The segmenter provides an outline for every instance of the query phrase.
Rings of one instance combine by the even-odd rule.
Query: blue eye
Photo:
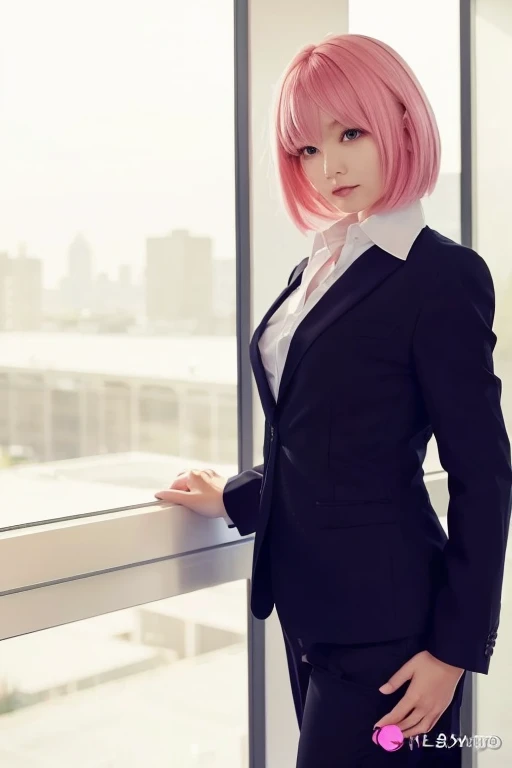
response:
[[[360,134],[364,133],[359,129],[347,129],[343,135],[345,135],[348,133],[355,132]]]
[[[315,156],[312,154],[304,154],[305,150],[312,150],[316,151],[316,148],[310,145],[307,145],[299,150],[299,156],[306,157],[310,157]],[[348,129],[341,135],[344,136],[347,134],[355,132],[362,135],[364,132],[359,129]],[[349,139],[349,142],[356,139]]]

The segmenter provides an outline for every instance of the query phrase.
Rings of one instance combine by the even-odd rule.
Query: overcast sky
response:
[[[179,226],[213,238],[215,258],[234,256],[233,163],[233,93],[232,89],[233,13],[231,0],[146,0],[137,4],[116,0],[0,0],[2,39],[0,54],[0,249],[17,256],[20,243],[25,242],[28,254],[44,259],[45,286],[51,286],[63,273],[67,247],[79,231],[90,240],[94,253],[94,269],[115,276],[119,263],[130,263],[137,277],[143,265],[145,237],[162,235]],[[350,31],[381,37],[397,48],[412,65],[431,97],[443,134],[443,170],[458,171],[458,24],[456,0],[354,0],[351,4]]]

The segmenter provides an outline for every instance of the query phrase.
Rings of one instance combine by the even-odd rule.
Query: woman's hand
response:
[[[376,723],[373,727],[394,724],[398,726],[406,738],[429,732],[452,701],[456,686],[465,669],[450,665],[436,658],[427,651],[422,651],[411,658],[378,690],[385,694],[392,693],[409,679],[411,680],[406,693],[393,709]]]
[[[168,502],[185,506],[197,513],[210,518],[222,517],[227,514],[223,501],[223,491],[228,479],[220,475],[214,469],[192,469],[178,474],[168,490],[159,491],[154,494],[156,498]]]

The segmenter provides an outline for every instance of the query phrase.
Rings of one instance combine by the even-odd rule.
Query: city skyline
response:
[[[208,327],[212,335],[233,333],[235,328],[235,281],[236,273],[234,260],[213,260],[211,238],[194,236],[186,230],[178,229],[158,237],[146,237],[143,268],[140,274],[133,276],[130,264],[119,264],[115,278],[97,270],[92,247],[84,233],[78,233],[68,245],[63,274],[59,277],[55,288],[44,288],[45,261],[29,254],[24,246],[15,257],[0,249],[0,331],[19,331],[70,330],[72,326],[85,330],[144,333],[183,332],[201,333]],[[175,290],[176,285],[188,285],[195,281],[194,291]]]

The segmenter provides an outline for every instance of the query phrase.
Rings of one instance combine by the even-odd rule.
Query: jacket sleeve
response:
[[[414,365],[423,399],[438,446],[440,461],[448,476],[449,501],[447,522],[448,539],[443,552],[440,587],[434,596],[432,614],[428,625],[426,650],[445,663],[487,675],[499,624],[503,575],[512,501],[512,475],[510,445],[501,408],[502,381],[495,375],[492,355],[497,339],[492,329],[495,309],[495,294],[491,274],[485,260],[470,248],[449,249],[417,319],[413,340]]]
[[[242,536],[256,532],[257,522],[264,467],[263,463],[229,478],[223,490],[223,502],[232,524],[227,523],[229,528],[236,527]]]
[[[223,490],[223,502],[227,513],[226,522],[229,528],[236,527],[241,535],[247,535],[256,531],[265,463],[242,472],[229,478]],[[265,422],[265,433],[263,454],[267,457],[268,435],[268,424]],[[301,266],[301,262],[293,268],[287,281],[289,285],[297,269]]]

